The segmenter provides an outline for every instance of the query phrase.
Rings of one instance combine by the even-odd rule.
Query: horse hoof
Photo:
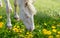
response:
[[[11,23],[7,23],[7,27],[8,29],[12,29],[12,24]]]
[[[7,26],[7,28],[11,30],[12,28],[12,26]]]

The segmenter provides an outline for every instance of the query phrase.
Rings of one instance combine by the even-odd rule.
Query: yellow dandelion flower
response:
[[[19,32],[19,29],[15,28],[13,28],[13,31],[18,32]]]
[[[19,32],[19,29],[17,29],[16,32]]]
[[[13,30],[14,32],[16,28],[13,28]]]
[[[51,35],[51,31],[47,31],[47,35]]]
[[[31,37],[33,37],[33,35],[31,34],[28,35]]]
[[[45,29],[41,30],[43,31],[43,34],[47,35],[51,35],[51,31],[49,31]]]
[[[48,30],[46,29],[41,30],[44,32]]]
[[[4,27],[3,26],[3,22],[0,22],[0,28]]]
[[[42,30],[43,34],[47,34],[47,30],[45,29]]]
[[[52,29],[53,32],[57,32],[57,30],[56,29]]]
[[[60,31],[56,32],[59,34],[60,34]]]
[[[52,26],[53,29],[57,28],[55,27],[57,26]]]
[[[53,36],[48,36],[48,38],[53,38]]]
[[[56,35],[56,38],[60,38],[60,35]]]
[[[2,19],[2,16],[0,16],[0,19]]]
[[[42,33],[46,35],[48,33],[46,31]]]
[[[47,34],[47,29],[44,29],[42,30],[43,34]]]
[[[27,38],[33,38],[33,36],[31,32],[27,32],[25,36]],[[28,34],[28,35],[27,36],[27,34]]]

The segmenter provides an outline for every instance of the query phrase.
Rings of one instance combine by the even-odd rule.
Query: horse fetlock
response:
[[[13,12],[11,11],[13,11],[11,5],[9,8],[9,11]]]

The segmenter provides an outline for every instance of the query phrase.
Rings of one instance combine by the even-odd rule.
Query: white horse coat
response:
[[[36,13],[36,12],[35,8],[33,4],[34,0],[14,0],[15,6],[15,17],[19,17],[16,12],[16,6],[17,8],[16,4],[18,3],[19,4],[20,12],[20,19],[21,19],[28,30],[33,31],[35,27],[34,26],[34,18],[33,18]],[[7,17],[7,24],[8,28],[11,28],[12,26],[10,16],[10,9],[12,9],[10,4],[9,0],[5,0],[6,7]],[[16,3],[16,1],[17,1],[17,2]]]
[[[2,1],[0,0],[0,7],[2,7]]]

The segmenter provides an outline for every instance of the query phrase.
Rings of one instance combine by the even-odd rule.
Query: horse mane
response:
[[[33,4],[34,1],[32,0],[28,0],[27,2],[27,6],[28,8],[31,12],[31,14],[35,15],[36,14],[36,10]]]

